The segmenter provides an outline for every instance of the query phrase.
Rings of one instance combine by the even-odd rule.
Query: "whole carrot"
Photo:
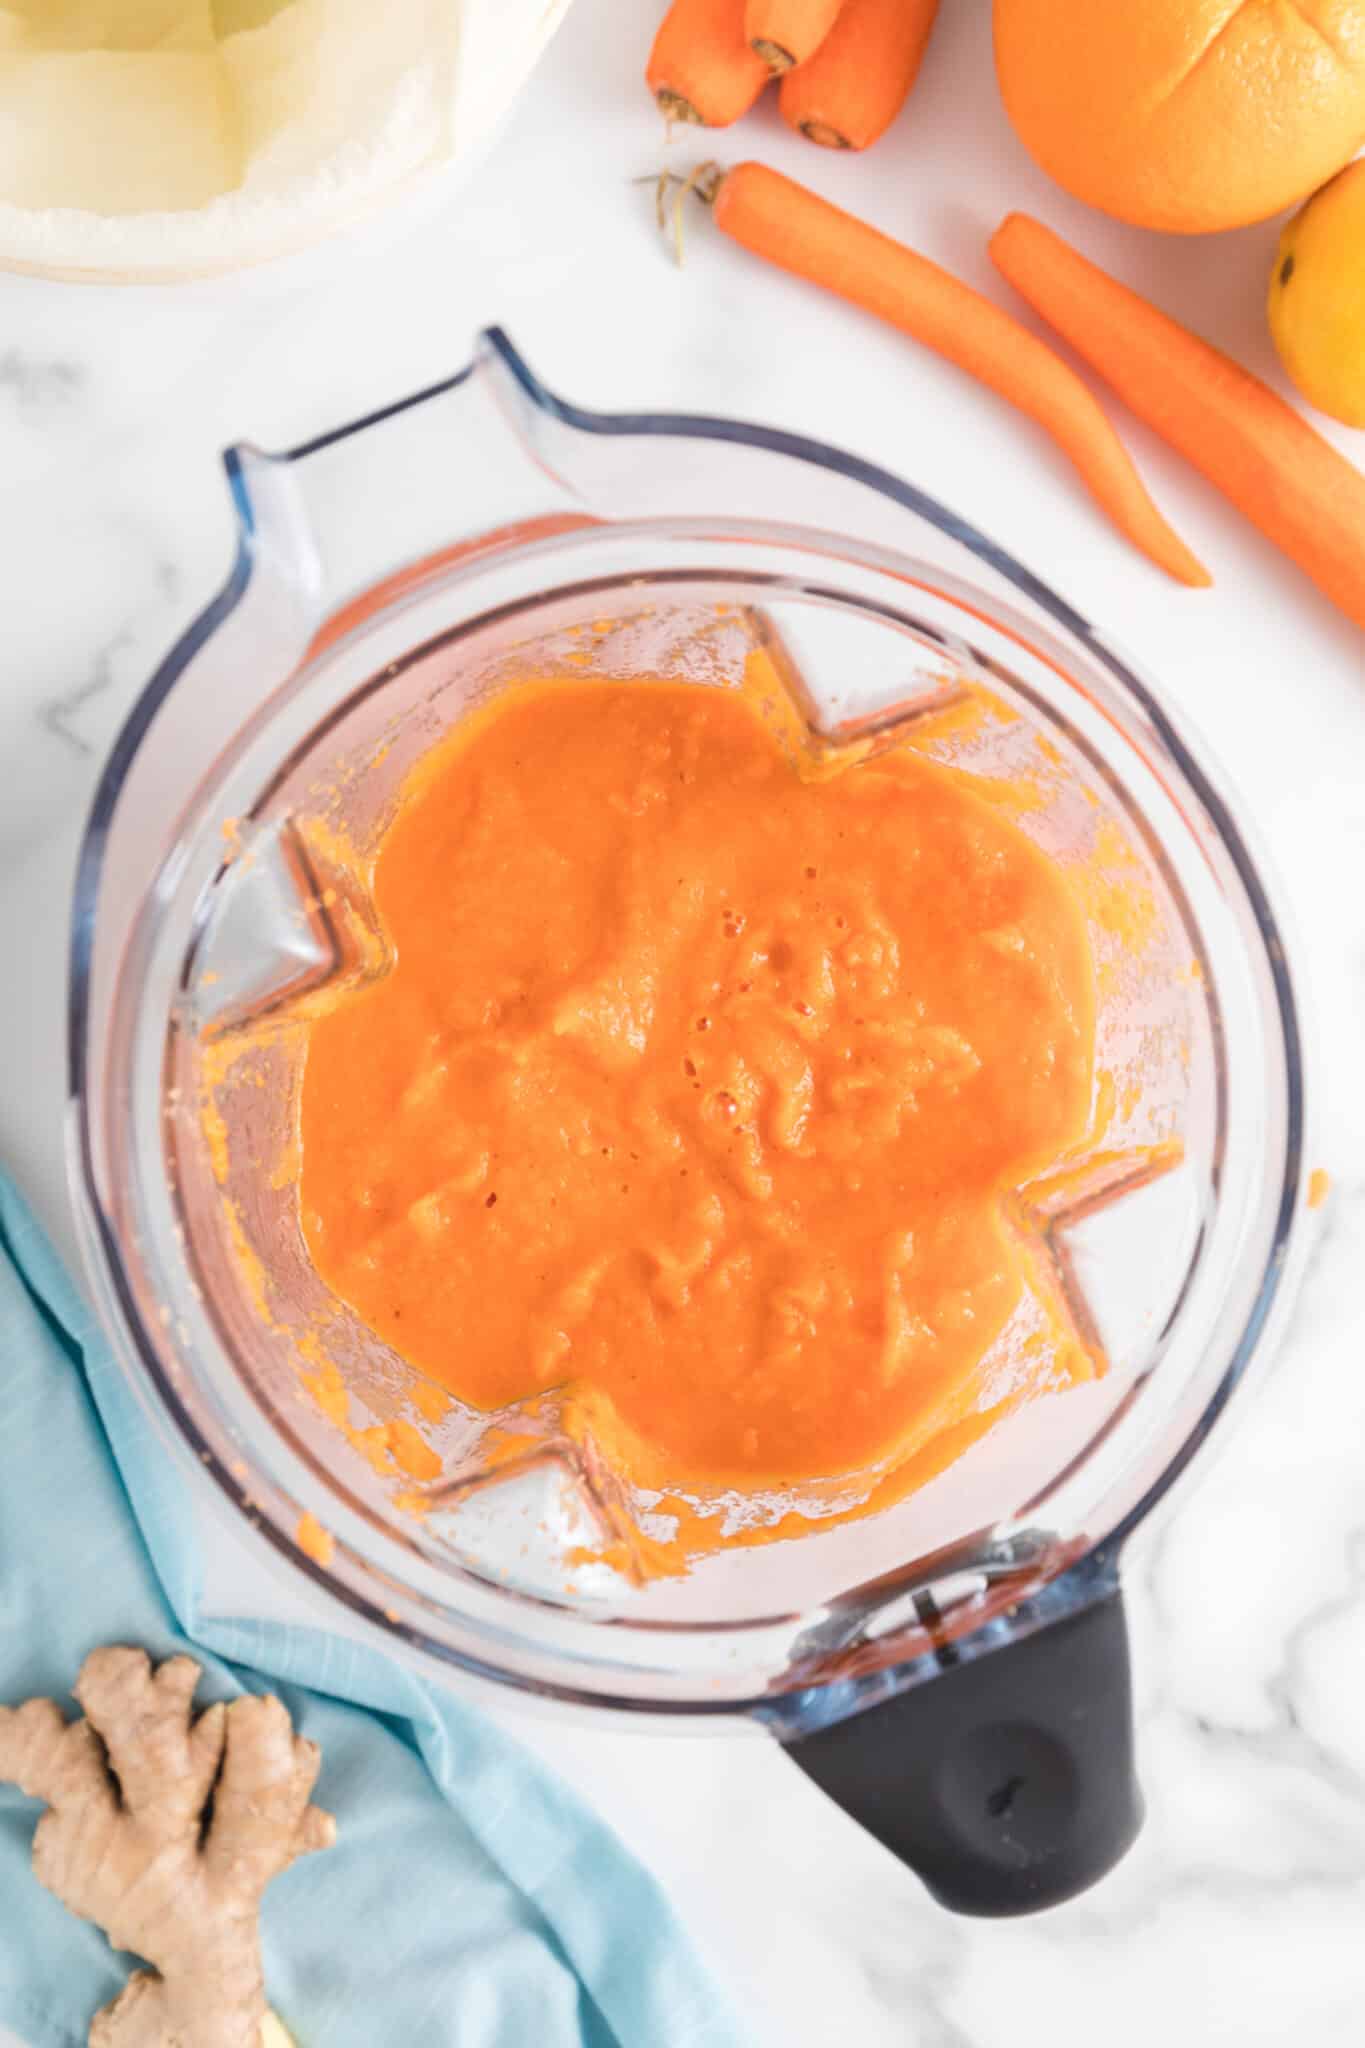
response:
[[[1209,574],[1161,517],[1110,423],[1086,385],[1047,345],[1003,311],[934,263],[768,167],[748,161],[717,175],[706,189],[718,227],[752,252],[882,318],[959,366],[1044,426],[1071,460],[1110,519],[1134,544],[1178,581],[1206,586]]]
[[[1192,463],[1356,624],[1365,627],[1365,477],[1278,395],[1238,363],[1185,329],[1099,269],[1035,219],[1013,213],[989,243],[992,259],[1021,295],[1108,381],[1128,406]]]
[[[713,127],[727,126],[749,110],[769,80],[768,66],[748,45],[745,33],[745,0],[673,0],[658,29],[646,70],[646,80],[666,118]]]
[[[746,40],[774,74],[782,74],[812,56],[833,28],[843,0],[747,0],[745,15]]]
[[[789,125],[819,145],[843,149],[866,149],[892,122],[914,85],[936,15],[939,0],[846,0],[836,22],[814,55],[784,76],[780,89],[780,110]]]

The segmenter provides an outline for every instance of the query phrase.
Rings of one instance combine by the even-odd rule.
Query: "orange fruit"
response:
[[[1365,9],[1358,0],[994,0],[995,61],[1006,110],[1022,141],[1043,169],[1070,192],[1106,212],[1139,225],[1178,232],[1227,229],[1262,219],[1305,197],[1350,159],[1365,138]]]

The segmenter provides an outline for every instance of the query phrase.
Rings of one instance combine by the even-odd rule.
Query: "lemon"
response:
[[[1271,333],[1288,375],[1310,404],[1348,425],[1365,428],[1365,161],[1351,163],[1307,201],[1282,232],[1269,291],[1268,314]]]

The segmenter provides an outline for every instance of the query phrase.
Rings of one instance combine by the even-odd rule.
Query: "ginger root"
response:
[[[266,1886],[298,1857],[335,1841],[334,1819],[309,1803],[321,1760],[316,1745],[295,1736],[286,1710],[274,1697],[242,1697],[193,1717],[192,1702],[201,1667],[177,1655],[155,1670],[142,1650],[108,1646],[87,1656],[73,1690],[85,1717],[68,1724],[56,1702],[37,1698],[14,1710],[0,1708],[0,1777],[47,1804],[34,1836],[33,1865],[38,1879],[76,1914],[101,1926],[112,1944],[149,1962],[91,2022],[89,2048],[260,2048],[267,2010],[258,1936],[259,1905]]]

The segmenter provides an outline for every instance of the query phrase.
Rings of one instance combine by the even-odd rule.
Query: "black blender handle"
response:
[[[1122,1858],[1140,1831],[1144,1808],[1135,1772],[1128,1634],[1118,1584],[1091,1604],[1008,1644],[946,1667],[932,1680],[789,1744],[789,1754],[824,1791],[920,1876],[938,1902],[959,1913],[994,1917],[1023,1914],[1063,1903],[1092,1885]]]

